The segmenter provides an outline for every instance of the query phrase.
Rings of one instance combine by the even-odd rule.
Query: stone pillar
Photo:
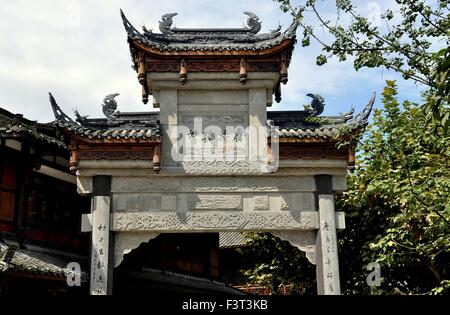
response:
[[[249,120],[250,132],[248,140],[249,146],[249,157],[250,161],[256,161],[264,156],[265,150],[267,143],[267,137],[263,134],[259,134],[266,125],[267,116],[266,109],[267,102],[266,89],[264,88],[250,88],[249,91]]]
[[[332,185],[332,176],[328,175],[319,175],[315,176],[318,199],[319,223],[319,229],[316,236],[316,272],[318,295],[340,295],[340,286],[337,243],[336,228],[336,218],[334,204],[334,195]]]
[[[162,151],[163,161],[161,161],[161,167],[171,167],[176,166],[176,162],[172,158],[172,150],[177,149],[177,139],[179,135],[177,134],[178,116],[178,105],[177,90],[173,89],[165,89],[159,91],[158,94],[159,94],[158,98],[160,109],[160,120],[162,127],[163,138],[164,140],[162,144]]]
[[[91,258],[90,289],[90,295],[108,295],[112,293],[112,273],[113,263],[111,258],[114,254],[110,251],[113,238],[111,237],[110,226],[111,192],[111,176],[93,176],[92,206],[92,235]]]

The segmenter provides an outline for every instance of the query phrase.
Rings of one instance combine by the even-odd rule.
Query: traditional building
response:
[[[366,125],[374,100],[374,95],[360,114],[353,116],[353,112],[337,116],[323,117],[324,100],[318,95],[312,94],[311,109],[295,111],[267,111],[274,100],[281,101],[281,85],[288,82],[288,68],[295,42],[297,24],[293,22],[284,32],[280,27],[268,33],[260,34],[261,24],[257,16],[247,11],[247,27],[234,29],[189,29],[171,27],[175,13],[163,15],[159,34],[144,28],[140,33],[121,12],[130,48],[132,63],[142,90],[142,100],[146,104],[152,95],[153,108],[159,108],[159,112],[129,113],[117,111],[116,93],[104,98],[103,112],[107,118],[89,119],[76,113],[76,121],[65,114],[52,96],[50,98],[59,130],[70,139],[70,168],[76,174],[79,194],[92,196],[92,212],[83,217],[83,231],[91,231],[91,294],[108,294],[112,292],[112,270],[123,262],[125,256],[131,257],[141,243],[146,243],[163,233],[177,233],[172,237],[182,239],[186,233],[268,231],[303,250],[311,263],[316,264],[319,294],[340,294],[336,230],[345,227],[344,214],[335,212],[333,195],[346,189],[346,176],[348,169],[353,167],[356,141]],[[214,259],[212,254],[208,271],[214,274]],[[198,247],[206,246],[199,237]]]
[[[76,192],[76,177],[69,172],[68,162],[69,151],[54,124],[40,124],[0,108],[0,295],[37,294],[61,294],[86,292],[88,287],[69,287],[65,281],[71,270],[67,268],[68,263],[75,261],[83,268],[87,268],[89,257],[88,252],[89,246],[88,237],[80,232],[81,214],[89,212],[89,199],[78,196]],[[81,279],[85,285],[88,278],[84,271]]]

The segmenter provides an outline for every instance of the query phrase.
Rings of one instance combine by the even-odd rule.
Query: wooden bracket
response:
[[[145,54],[141,53],[138,58],[137,62],[138,66],[138,78],[139,82],[142,86],[142,100],[144,104],[148,104],[148,98],[149,94],[148,91],[148,87],[146,75]]]
[[[187,70],[186,61],[183,59],[181,59],[180,64],[179,80],[181,84],[185,84],[185,83],[187,79]]]
[[[241,57],[240,62],[239,79],[241,84],[245,84],[247,81],[247,74],[246,63],[243,57],[242,59]]]
[[[70,146],[70,153],[69,168],[71,173],[75,173],[76,172],[79,160],[78,155],[78,144],[74,141],[73,140]]]
[[[153,169],[155,173],[159,173],[161,168],[161,144],[159,143],[157,144],[155,144],[153,154]]]
[[[284,84],[285,84],[288,82],[288,78],[287,61],[287,57],[285,52],[281,55],[280,74],[280,82]]]

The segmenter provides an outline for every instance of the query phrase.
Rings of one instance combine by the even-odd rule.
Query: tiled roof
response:
[[[40,142],[44,142],[51,145],[54,145],[61,148],[66,148],[66,144],[59,139],[53,136],[48,135],[42,132],[42,129],[55,128],[48,124],[40,124],[34,121],[31,121],[22,117],[21,115],[16,115],[5,110],[0,107],[0,137],[10,138],[29,137]]]
[[[219,248],[233,248],[240,247],[245,245],[247,240],[244,233],[236,232],[220,232],[219,235]]]
[[[59,126],[72,134],[91,139],[98,139],[102,140],[115,139],[145,140],[156,139],[160,137],[161,131],[159,120],[159,113],[123,113],[119,114],[113,119],[90,119],[84,118],[80,123],[73,120],[64,113],[55,101],[54,97],[50,93],[50,101],[56,118],[55,123]]]
[[[262,34],[257,34],[246,28],[240,29],[184,29],[172,28],[163,33],[155,33],[145,30],[142,34],[132,25],[121,10],[122,20],[130,40],[135,40],[148,47],[161,51],[174,51],[178,52],[189,51],[256,51],[269,49],[278,45],[288,39],[294,39],[296,35],[297,23],[293,22],[284,32],[280,32],[281,27],[268,33]],[[255,16],[259,25],[258,32],[260,28],[259,19]],[[247,12],[245,14],[253,14]],[[170,28],[171,22],[168,25]]]
[[[373,93],[371,98],[365,108],[357,115],[353,117],[353,111],[337,116],[324,116],[314,117],[308,116],[308,112],[304,111],[291,111],[279,112],[273,111],[267,113],[268,118],[270,125],[274,126],[274,130],[280,138],[305,139],[332,139],[344,135],[351,135],[357,133],[363,129],[368,123],[369,116],[372,110],[375,99],[375,93]]]
[[[66,280],[66,275],[70,274],[70,272],[67,268],[67,264],[72,261],[70,258],[57,255],[46,254],[39,252],[30,250],[13,248],[3,243],[0,243],[0,272],[10,272],[28,274],[39,276],[51,276],[62,280]],[[88,276],[85,272],[81,272],[81,281],[87,281]]]

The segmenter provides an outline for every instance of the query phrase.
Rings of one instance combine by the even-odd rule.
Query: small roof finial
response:
[[[312,115],[315,116],[317,116],[321,114],[324,110],[325,103],[324,99],[321,95],[317,94],[309,93],[306,95],[312,98],[313,98],[311,102],[312,111]]]
[[[105,116],[109,119],[115,119],[116,117],[119,113],[117,110],[118,105],[115,99],[115,97],[119,96],[121,94],[117,93],[113,93],[108,95],[103,99],[102,110]]]
[[[168,14],[164,14],[161,18],[161,21],[159,21],[159,28],[160,30],[163,34],[170,33],[173,22],[172,18],[177,15],[179,14],[177,13],[166,13]]]
[[[261,29],[261,22],[259,21],[259,17],[255,14],[251,12],[247,11],[245,11],[244,14],[250,17],[247,20],[247,28],[250,33],[254,34],[258,33]]]

